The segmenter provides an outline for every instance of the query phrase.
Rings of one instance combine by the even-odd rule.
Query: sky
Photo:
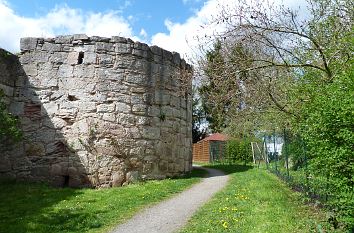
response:
[[[93,35],[110,37],[115,35],[126,37],[152,45],[157,45],[165,49],[178,52],[184,57],[188,56],[196,45],[195,37],[206,31],[202,27],[217,12],[218,4],[232,3],[234,0],[59,0],[0,0],[0,47],[12,52],[19,52],[20,37],[53,37],[59,35],[63,35],[83,33],[89,36]],[[284,0],[291,4],[296,4],[305,0]]]

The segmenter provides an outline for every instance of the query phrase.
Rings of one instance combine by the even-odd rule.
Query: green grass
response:
[[[35,184],[0,184],[0,233],[13,233],[34,232],[38,233],[71,232],[106,232],[121,223],[132,217],[136,212],[144,207],[162,200],[185,189],[198,181],[206,172],[202,170],[194,170],[190,176],[177,179],[170,179],[159,181],[151,181],[135,184],[120,188],[100,189],[99,190],[91,189],[52,188],[45,185]]]
[[[318,232],[318,226],[327,232],[324,228],[326,215],[320,210],[304,204],[300,193],[292,191],[281,181],[277,177],[263,169],[258,169],[251,166],[231,165],[214,165],[213,168],[217,168],[223,170],[231,175],[229,183],[225,189],[217,194],[213,199],[199,210],[192,218],[187,225],[181,232],[216,232],[267,233],[265,232],[274,233]]]

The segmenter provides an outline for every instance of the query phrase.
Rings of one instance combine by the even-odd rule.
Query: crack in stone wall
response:
[[[3,154],[0,163],[0,176],[24,180],[44,181],[57,185],[107,187],[124,185],[142,179],[159,179],[179,175],[191,170],[192,143],[191,126],[192,122],[191,83],[186,77],[191,74],[191,67],[176,53],[172,53],[155,46],[151,46],[120,37],[102,38],[79,34],[70,36],[61,36],[54,38],[21,38],[21,52],[16,72],[7,70],[0,75],[0,88],[5,89],[9,100],[9,110],[21,119],[21,126],[24,132],[24,141],[18,144],[16,148]],[[7,66],[0,58],[0,66]]]

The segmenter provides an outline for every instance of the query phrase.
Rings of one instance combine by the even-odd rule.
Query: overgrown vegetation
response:
[[[12,145],[22,139],[22,133],[18,127],[18,121],[13,115],[8,112],[4,101],[4,94],[2,90],[0,88],[0,152],[3,150],[7,149]]]
[[[307,142],[310,157],[309,169],[314,176],[323,177],[323,184],[327,188],[324,190],[328,196],[328,202],[337,218],[338,223],[345,223],[354,230],[354,132],[354,66],[351,69],[344,72],[329,84],[321,88],[321,92],[317,92],[313,96],[312,101],[307,103],[303,107],[303,119],[299,125],[301,134]]]
[[[328,198],[322,201],[331,214],[329,220],[334,227],[346,226],[347,230],[354,230],[354,164],[353,143],[354,135],[353,36],[354,11],[349,0],[309,0],[306,17],[291,9],[274,5],[266,1],[250,1],[240,0],[222,9],[220,14],[207,27],[222,25],[226,30],[216,32],[213,36],[201,39],[202,51],[206,54],[199,62],[199,70],[202,78],[201,95],[204,99],[204,108],[215,130],[223,130],[236,135],[244,132],[272,134],[274,130],[280,135],[285,128],[290,135],[299,138],[288,147],[295,171],[306,168],[305,176],[314,178]],[[306,148],[306,161],[303,157],[305,152],[303,148]]]
[[[302,200],[303,196],[299,193],[291,190],[275,176],[262,169],[253,168],[252,166],[230,165],[214,165],[211,167],[223,170],[231,175],[231,179],[227,187],[219,193],[208,203],[199,210],[192,218],[187,226],[181,232],[187,233],[196,232],[241,232],[246,233],[263,232],[280,233],[287,232],[298,233],[309,232],[319,232],[318,229],[322,229],[324,233],[334,229],[326,222],[326,214],[320,210],[304,204]]]
[[[234,138],[227,141],[226,148],[226,161],[224,161],[229,163],[244,162],[244,164],[245,164],[252,161],[252,151],[250,145],[253,139],[247,138],[238,139]]]
[[[160,181],[149,181],[145,183],[133,184],[125,187],[95,190],[93,189],[78,189],[64,188],[60,189],[38,184],[0,184],[0,232],[8,233],[31,232],[39,233],[56,232],[106,232],[121,223],[129,219],[138,211],[142,208],[162,200],[183,190],[199,180],[205,174],[205,170],[193,170],[192,174],[183,178],[175,179],[168,179]]]

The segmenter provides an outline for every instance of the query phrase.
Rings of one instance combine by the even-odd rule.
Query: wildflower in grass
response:
[[[228,224],[225,220],[222,225],[226,230],[228,228]]]

